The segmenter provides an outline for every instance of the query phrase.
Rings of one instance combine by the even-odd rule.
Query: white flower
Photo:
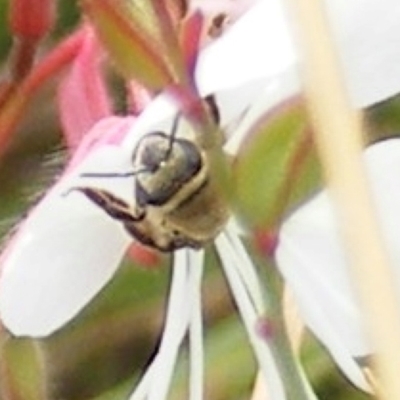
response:
[[[100,135],[103,139],[78,161],[73,162],[64,175],[32,212],[12,241],[2,259],[3,268],[0,283],[0,315],[6,327],[16,335],[44,336],[53,332],[71,319],[96,295],[112,276],[132,239],[120,225],[78,193],[70,192],[71,188],[82,186],[102,188],[132,204],[134,193],[132,180],[81,177],[86,172],[109,172],[122,173],[132,170],[131,157],[138,140],[146,133],[156,130],[170,131],[172,121],[177,112],[176,105],[165,96],[159,96],[126,132],[116,140],[113,131],[121,128],[108,119],[100,122],[88,136],[88,141]],[[298,92],[300,87],[297,71],[297,59],[281,0],[260,0],[221,37],[205,49],[200,56],[196,72],[196,81],[201,95],[215,94],[221,114],[221,125],[227,134],[226,151],[236,153],[241,139],[256,119],[282,100]],[[331,20],[345,69],[346,80],[354,106],[362,106],[376,102],[400,91],[400,75],[396,68],[400,60],[400,34],[400,5],[394,0],[375,2],[327,0]],[[174,256],[174,270],[167,321],[159,351],[131,399],[163,399],[167,393],[178,350],[185,335],[190,337],[191,370],[190,399],[202,399],[202,340],[200,302],[200,286],[203,251],[178,250]],[[234,228],[229,224],[215,241],[219,256],[260,365],[274,400],[284,398],[283,389],[267,346],[255,333],[255,323],[264,311],[264,303],[256,272]],[[293,268],[282,270],[289,282],[293,282]],[[311,318],[308,322],[313,329],[317,329],[318,323]],[[305,316],[310,304],[304,300]],[[333,353],[339,362],[341,352]],[[369,24],[373,17],[373,30]]]
[[[348,266],[345,247],[341,240],[335,209],[328,192],[324,191],[295,211],[281,227],[276,257],[279,268],[295,294],[304,319],[317,336],[326,346],[338,364],[352,381],[367,390],[367,386],[356,360],[373,354],[373,349],[368,342],[363,323],[363,318],[354,293]],[[373,145],[364,152],[365,163],[376,209],[386,246],[397,276],[396,286],[400,291],[400,252],[398,242],[400,231],[400,180],[399,176],[400,166],[400,139],[395,138],[383,141]]]

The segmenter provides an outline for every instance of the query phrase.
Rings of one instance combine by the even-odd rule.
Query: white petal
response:
[[[237,271],[245,287],[248,292],[255,309],[258,314],[262,316],[265,311],[265,305],[260,285],[260,281],[251,259],[237,232],[233,223],[230,223],[224,230],[224,235],[227,242],[230,245],[231,249],[235,249],[235,259],[241,267],[237,269]]]
[[[366,388],[361,372],[355,362],[353,357],[369,354],[370,350],[363,333],[361,316],[352,289],[348,274],[344,251],[339,241],[333,216],[326,194],[321,194],[299,210],[284,224],[280,232],[279,243],[276,254],[277,263],[286,281],[292,289],[301,313],[307,325],[328,348],[337,362],[350,378],[359,386]]]
[[[201,94],[219,93],[236,88],[238,95],[233,97],[242,103],[240,92],[245,84],[257,81],[261,89],[290,68],[295,76],[298,69],[298,59],[297,50],[293,44],[290,26],[281,0],[259,0],[251,9],[235,22],[231,29],[201,52],[196,70],[196,80]],[[345,80],[354,107],[364,107],[386,99],[400,91],[400,78],[397,67],[400,62],[400,27],[398,23],[400,16],[400,3],[396,0],[371,1],[357,0],[349,1],[345,0],[325,1],[329,20],[342,64]]]
[[[204,354],[203,331],[202,305],[201,298],[201,288],[204,265],[204,252],[189,250],[189,288],[191,295],[191,311],[189,331],[189,343],[190,365],[189,390],[189,400],[200,400],[204,398]]]
[[[233,25],[231,29],[220,38],[203,50],[199,58],[196,70],[196,81],[202,95],[213,93],[239,86],[250,81],[262,78],[270,78],[282,72],[295,63],[295,54],[289,33],[281,0],[270,0],[266,1],[259,1]]]
[[[254,306],[256,301],[252,298],[253,294],[249,289],[246,283],[242,278],[243,273],[239,272],[243,266],[243,262],[249,262],[245,269],[252,269],[255,274],[254,267],[250,261],[242,259],[242,255],[236,254],[236,249],[232,245],[225,230],[215,239],[215,244],[221,263],[223,269],[229,284],[230,289],[246,329],[251,344],[261,371],[267,385],[269,395],[271,399],[285,399],[284,389],[271,352],[266,342],[257,334],[256,329],[257,323],[262,316]]]
[[[399,183],[400,165],[400,139],[396,138],[382,141],[368,148],[365,152],[366,165],[371,184],[374,194],[374,198],[378,215],[382,223],[383,232],[387,245],[392,264],[395,268],[395,273],[397,274],[398,288],[400,292],[400,248],[399,244],[400,232],[400,214],[399,210],[400,198],[400,187]]]
[[[159,349],[153,360],[134,392],[130,395],[130,400],[154,399],[161,400],[165,399],[168,393],[178,354],[179,349],[185,337],[196,314],[198,306],[197,302],[200,298],[200,286],[203,267],[203,251],[197,251],[189,249],[182,249],[174,252],[173,276],[170,291],[165,325]],[[190,297],[193,292],[195,297]],[[201,371],[197,371],[197,374],[201,373]],[[202,378],[197,375],[197,379]],[[196,390],[200,389],[196,386]],[[197,390],[194,394],[198,394]]]
[[[173,276],[167,313],[165,326],[159,350],[154,361],[154,379],[148,395],[149,400],[162,400],[166,399],[168,393],[180,346],[188,330],[190,321],[191,311],[191,302],[187,299],[190,295],[188,282],[190,273],[189,268],[190,250],[186,249],[182,249],[174,252]]]
[[[400,26],[398,22],[400,18],[400,2],[393,0],[366,1],[362,0],[325,0],[328,10],[339,52],[344,68],[346,82],[354,105],[361,107],[369,105],[385,99],[400,91],[400,76],[398,72],[398,66],[400,62]]]
[[[44,336],[59,328],[77,314],[99,291],[113,275],[131,239],[119,223],[113,220],[78,192],[67,193],[70,188],[76,186],[88,186],[101,187],[127,199],[130,192],[130,182],[125,180],[101,178],[92,179],[80,177],[82,172],[125,172],[131,162],[116,148],[105,146],[91,153],[79,168],[65,176],[45,197],[31,213],[12,240],[2,260],[2,273],[0,281],[0,310],[2,321],[11,332],[17,335]]]
[[[179,109],[177,103],[169,96],[163,93],[158,96],[147,106],[133,125],[123,144],[124,149],[131,151],[133,151],[139,139],[147,134],[154,132],[159,131],[169,134],[172,128],[174,119]]]
[[[306,322],[328,348],[341,367],[357,385],[367,388],[353,361],[353,357],[366,355],[374,351],[366,341],[361,314],[353,289],[349,275],[345,249],[339,235],[334,209],[326,193],[322,193],[295,212],[283,225],[280,234],[280,240],[276,255],[278,264],[287,281],[292,287]],[[400,236],[400,187],[399,183],[400,163],[400,139],[390,139],[371,146],[365,153],[365,161],[376,207],[382,230],[397,278],[396,283],[400,291],[400,248],[397,241]]]

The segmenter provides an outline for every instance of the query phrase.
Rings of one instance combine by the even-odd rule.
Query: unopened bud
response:
[[[269,257],[273,257],[278,244],[278,236],[276,231],[272,230],[257,230],[254,235],[254,238],[257,249],[263,254],[267,255]]]
[[[16,36],[26,38],[38,40],[47,34],[52,29],[55,19],[56,7],[55,9],[56,0],[11,0],[9,11],[9,24],[11,32]]]

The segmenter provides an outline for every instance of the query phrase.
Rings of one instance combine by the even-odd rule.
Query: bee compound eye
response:
[[[166,158],[170,144],[170,139],[165,133],[156,131],[158,132],[153,132],[146,135],[139,141],[133,153],[132,159],[134,164],[138,170],[146,170],[152,172],[158,169],[158,168]]]
[[[136,195],[138,204],[143,207],[147,205],[163,205],[180,190],[184,186],[189,184],[197,175],[203,166],[203,162],[201,154],[197,146],[193,143],[184,139],[177,139],[174,143],[172,149],[168,158],[162,160],[162,168],[161,162],[157,164],[158,168],[138,175],[136,182]]]

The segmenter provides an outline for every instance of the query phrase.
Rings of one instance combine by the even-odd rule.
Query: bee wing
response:
[[[105,146],[90,154],[75,171],[65,174],[32,211],[10,242],[1,260],[2,268],[0,278],[0,315],[5,326],[15,335],[46,336],[70,320],[97,294],[113,275],[131,240],[120,224],[113,220],[77,191],[70,191],[73,187],[87,185],[109,190],[124,199],[128,199],[132,183],[131,179],[91,179],[81,177],[81,173],[94,172],[126,172],[130,161],[117,147]]]

